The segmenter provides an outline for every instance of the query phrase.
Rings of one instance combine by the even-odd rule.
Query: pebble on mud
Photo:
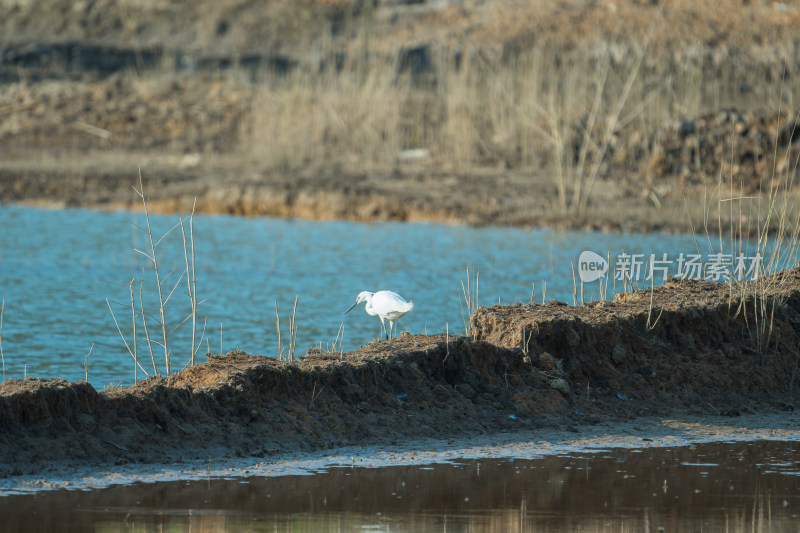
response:
[[[538,357],[538,366],[541,371],[558,375],[562,375],[563,371],[561,362],[548,352],[543,352]]]
[[[616,344],[612,350],[612,359],[614,363],[618,365],[623,364],[627,357],[627,351],[624,346],[620,344]]]
[[[475,397],[477,393],[473,387],[466,383],[460,383],[455,385],[455,389],[461,394],[467,398],[471,399]]]
[[[557,390],[567,395],[570,391],[569,385],[567,383],[563,378],[556,378],[550,381],[550,388]]]

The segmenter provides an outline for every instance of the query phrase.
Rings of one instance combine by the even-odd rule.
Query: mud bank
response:
[[[186,213],[197,199],[198,212],[367,221],[420,221],[613,230],[692,232],[702,220],[718,219],[723,229],[754,219],[747,233],[762,225],[757,216],[776,190],[795,206],[796,151],[800,137],[791,72],[798,72],[797,7],[786,3],[736,2],[539,2],[499,0],[450,2],[429,0],[262,2],[223,0],[208,8],[180,0],[135,5],[115,0],[75,5],[65,0],[13,2],[0,24],[0,203],[113,209],[139,207],[131,188],[141,167],[155,211]],[[620,122],[612,114],[629,72],[639,73]],[[594,86],[608,92],[594,117]],[[552,97],[540,79],[562,80]],[[605,134],[591,124],[618,124]]]
[[[97,391],[89,384],[53,379],[9,380],[0,386],[0,475],[35,475],[46,466],[165,464],[179,461],[259,458],[354,445],[400,446],[416,440],[490,437],[508,432],[562,429],[577,431],[590,424],[616,424],[644,417],[669,417],[681,414],[738,417],[743,414],[792,412],[799,380],[800,270],[795,269],[755,283],[734,286],[691,281],[673,282],[654,291],[637,291],[605,304],[596,303],[574,308],[561,304],[482,308],[473,317],[474,338],[406,335],[389,342],[377,341],[346,355],[312,352],[291,364],[235,351],[167,378],[154,378],[130,387]]]
[[[780,193],[790,206],[798,191],[781,181],[793,173],[793,153],[800,131],[792,114],[766,111],[740,113],[729,110],[666,125],[651,131],[619,136],[590,201],[580,213],[559,207],[557,179],[547,168],[500,168],[496,166],[477,166],[458,172],[430,160],[398,162],[395,166],[317,162],[302,169],[276,169],[227,147],[205,152],[186,145],[182,156],[159,149],[175,140],[153,136],[153,146],[132,145],[105,150],[81,146],[78,151],[58,146],[65,139],[79,139],[72,130],[78,115],[61,129],[45,127],[23,149],[3,148],[0,169],[0,204],[19,204],[60,208],[141,209],[140,199],[132,190],[141,170],[151,210],[163,213],[188,213],[194,205],[197,212],[255,216],[295,217],[312,220],[389,221],[417,221],[466,224],[646,232],[661,231],[692,233],[712,212],[722,231],[738,226],[745,235],[758,232],[756,206],[768,201],[765,176],[781,176]],[[208,134],[220,146],[236,139],[228,130]],[[735,209],[710,208],[736,197]],[[655,138],[663,149],[651,155]],[[133,108],[145,98],[139,95],[129,103]],[[182,102],[186,95],[177,95],[169,101]],[[165,135],[158,122],[152,128]],[[789,210],[785,219],[795,219]],[[67,96],[64,105],[73,105]]]

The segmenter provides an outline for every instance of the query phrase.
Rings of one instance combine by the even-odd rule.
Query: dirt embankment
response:
[[[689,231],[715,201],[709,190],[745,201],[794,176],[798,130],[796,112],[784,103],[797,101],[791,73],[798,71],[797,6],[770,2],[656,2],[440,1],[306,0],[297,2],[225,0],[207,6],[181,0],[137,3],[108,0],[76,4],[67,0],[10,2],[0,24],[0,202],[55,206],[128,207],[137,205],[130,189],[141,166],[157,211],[189,210],[197,196],[199,211],[349,220],[421,220],[480,224],[543,225],[608,229]],[[628,72],[639,72],[620,118],[613,117]],[[594,87],[606,87],[598,114],[593,117]],[[738,206],[722,211],[723,225],[740,214]],[[542,79],[559,80],[551,94]],[[580,207],[579,194],[591,194],[587,205]]]
[[[426,437],[448,438],[547,427],[571,427],[582,424],[684,413],[730,415],[794,409],[800,359],[796,348],[800,342],[800,270],[794,269],[754,285],[723,285],[694,281],[672,282],[661,288],[619,296],[614,302],[572,308],[560,303],[480,308],[472,320],[475,338],[405,335],[390,342],[377,341],[347,355],[310,353],[297,362],[286,363],[237,351],[185,370],[169,378],[154,378],[130,387],[97,392],[88,384],[42,379],[10,380],[0,386],[0,475],[37,473],[46,464],[160,463],[181,460],[229,457],[264,457],[275,453],[359,444],[391,444]]]
[[[742,214],[754,217],[760,192],[772,190],[782,198],[793,199],[794,156],[800,133],[795,117],[788,113],[756,112],[740,113],[728,110],[670,126],[650,134],[617,138],[607,152],[609,161],[603,168],[605,179],[598,184],[585,214],[563,213],[557,206],[557,180],[534,173],[488,169],[457,173],[411,165],[402,170],[359,170],[338,164],[292,172],[257,169],[231,155],[208,159],[147,154],[96,153],[71,161],[20,162],[12,158],[0,164],[0,199],[3,203],[136,209],[142,206],[132,187],[137,181],[137,166],[141,166],[151,209],[161,212],[189,212],[196,203],[197,212],[294,217],[318,220],[393,221],[434,221],[451,223],[570,227],[607,230],[691,232],[717,202],[716,193],[726,198],[741,196],[741,202],[711,214],[721,217],[723,228]],[[67,131],[55,132],[51,146],[74,136]],[[209,134],[209,138],[221,143],[231,142],[223,131]],[[661,149],[652,154],[654,139],[658,137]],[[71,120],[66,129],[74,129]]]

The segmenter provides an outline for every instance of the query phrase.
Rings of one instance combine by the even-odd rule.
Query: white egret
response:
[[[366,302],[365,311],[370,315],[376,315],[380,318],[382,326],[382,334],[385,330],[385,326],[384,321],[388,321],[390,325],[389,331],[387,335],[387,339],[391,337],[392,330],[396,321],[409,312],[413,310],[414,304],[405,300],[405,299],[395,292],[383,290],[375,293],[364,291],[359,293],[355,302],[344,314],[348,313],[362,302]]]

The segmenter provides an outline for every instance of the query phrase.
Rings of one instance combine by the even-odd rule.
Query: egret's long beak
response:
[[[360,302],[357,301],[344,313],[347,314],[357,306]]]

